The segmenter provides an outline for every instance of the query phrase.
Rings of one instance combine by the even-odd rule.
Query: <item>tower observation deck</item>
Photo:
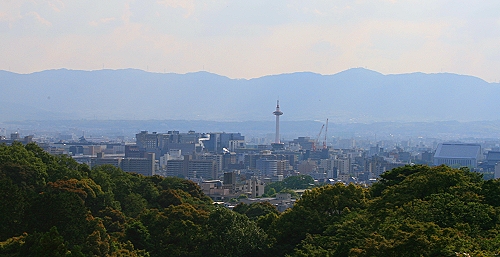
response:
[[[275,149],[282,149],[284,145],[284,144],[280,142],[279,125],[279,116],[283,115],[283,113],[281,110],[280,112],[279,101],[278,99],[276,109],[273,113],[276,117],[276,128],[275,137],[275,141],[272,145],[274,150]]]

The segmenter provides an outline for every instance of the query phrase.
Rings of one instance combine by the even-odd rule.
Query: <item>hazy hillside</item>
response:
[[[267,76],[248,80],[242,79],[233,79],[205,72],[182,74],[162,74],[130,69],[122,70],[79,71],[62,69],[45,71],[29,74],[18,74],[0,71],[0,121],[17,120],[92,119],[126,119],[130,120],[161,119],[210,120],[227,121],[273,121],[272,112],[279,97],[283,113],[282,120],[330,120],[338,122],[417,121],[455,120],[464,121],[497,120],[500,109],[497,98],[500,93],[499,83],[488,83],[476,77],[444,73],[440,74],[413,73],[409,74],[387,75],[356,67],[333,75],[323,75],[307,72]]]

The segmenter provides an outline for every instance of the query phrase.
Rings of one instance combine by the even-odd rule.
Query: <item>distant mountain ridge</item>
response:
[[[233,79],[204,71],[184,74],[164,73],[154,73],[133,69],[84,71],[63,69],[42,71],[29,74],[18,74],[0,70],[0,121],[25,120],[88,119],[127,119],[131,120],[168,119],[226,121],[267,121],[275,119],[272,114],[278,97],[283,113],[282,120],[324,120],[328,118],[337,122],[432,121],[448,120],[471,121],[500,119],[500,105],[497,99],[500,94],[500,84],[487,82],[477,77],[447,73],[426,74],[422,73],[394,74],[386,75],[362,68],[354,68],[331,75],[325,75],[309,72],[300,72],[267,76],[251,79]]]

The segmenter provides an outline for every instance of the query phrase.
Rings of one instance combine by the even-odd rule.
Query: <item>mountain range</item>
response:
[[[447,73],[426,74],[422,73],[394,74],[386,75],[362,68],[355,68],[331,75],[324,75],[308,72],[273,75],[250,79],[233,79],[204,71],[184,74],[154,73],[132,69],[87,71],[62,69],[37,72],[29,74],[19,74],[0,70],[0,122],[32,120],[71,120],[86,119],[109,120],[180,120],[233,121],[272,121],[277,98],[284,115],[280,117],[284,121],[327,120],[339,123],[389,122],[478,121],[500,120],[500,112],[500,84],[487,82],[477,77]]]

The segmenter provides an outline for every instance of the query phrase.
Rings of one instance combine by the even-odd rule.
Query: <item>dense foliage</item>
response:
[[[267,197],[271,197],[276,195],[276,193],[290,193],[294,197],[298,197],[294,190],[299,189],[309,189],[314,187],[314,180],[311,176],[305,175],[299,175],[295,176],[291,176],[286,178],[281,181],[270,183],[265,186],[265,193],[263,196]]]
[[[398,168],[383,174],[379,182],[369,188],[352,185],[336,184],[313,188],[305,192],[292,209],[279,213],[268,203],[240,204],[233,211],[213,204],[194,183],[178,178],[146,177],[124,172],[111,166],[102,166],[91,169],[65,156],[52,156],[33,144],[15,144],[11,146],[0,145],[0,256],[360,256],[496,256],[500,254],[500,180],[484,181],[479,174],[463,169],[454,169],[444,166],[432,167],[416,165]],[[292,178],[289,185],[305,186],[310,182]]]

